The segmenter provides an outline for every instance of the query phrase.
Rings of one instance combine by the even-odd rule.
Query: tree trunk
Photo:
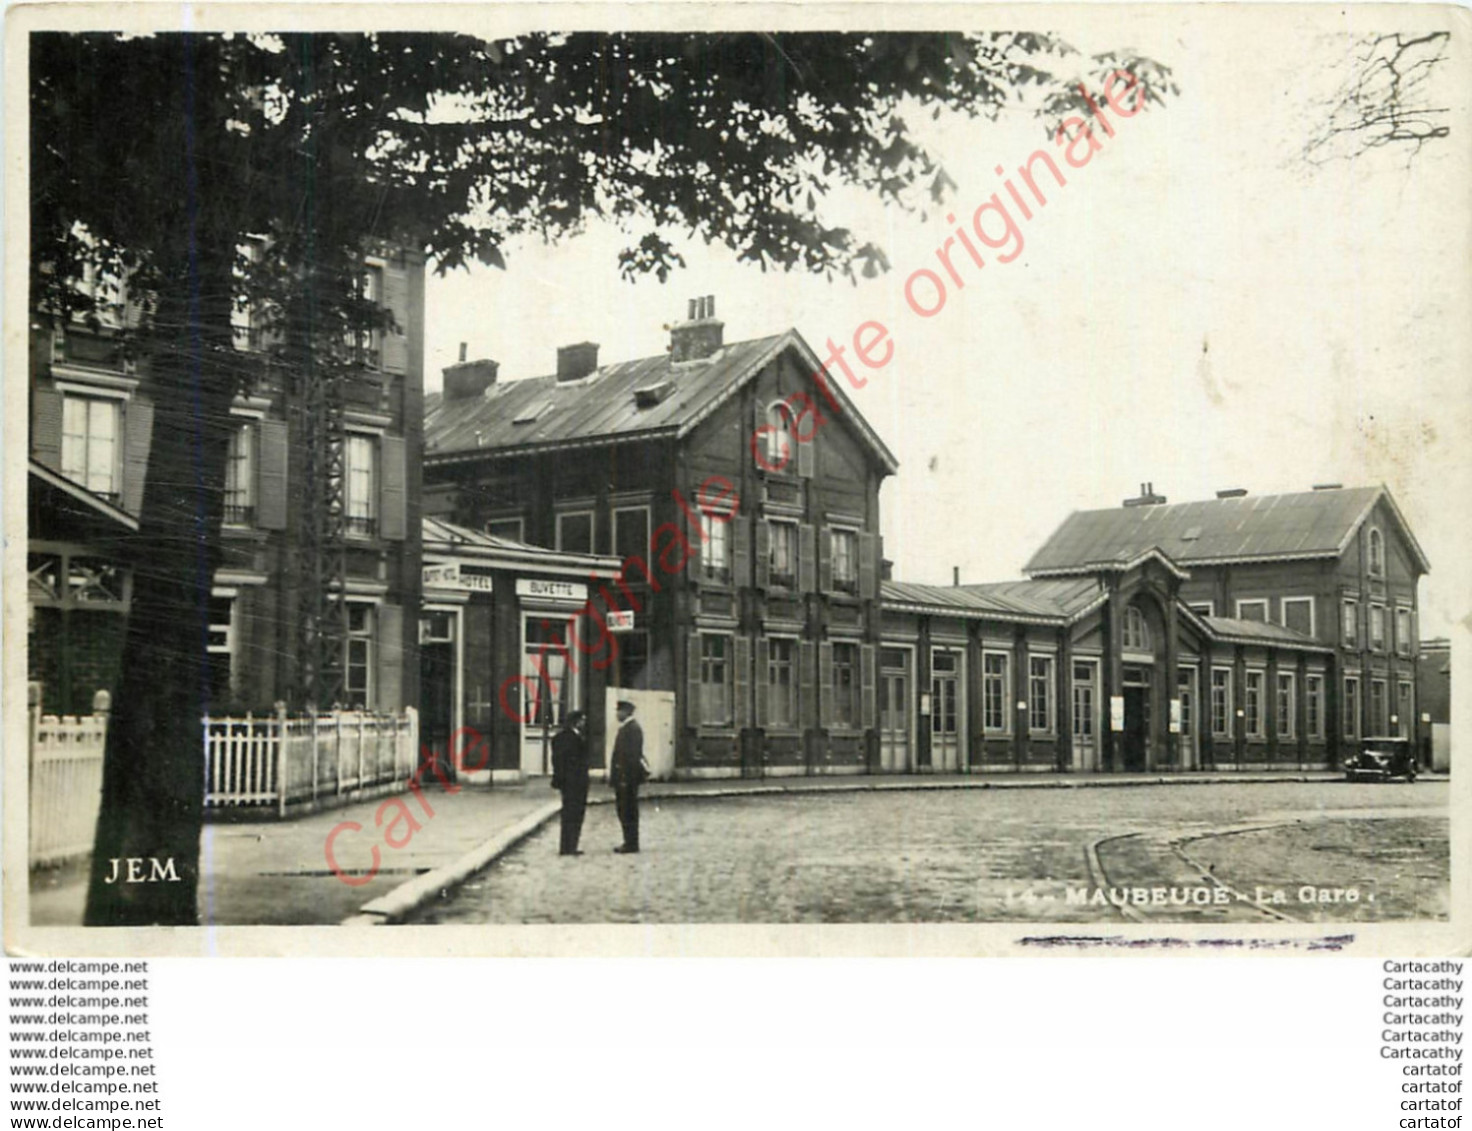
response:
[[[201,718],[208,709],[207,633],[212,580],[218,559],[231,404],[238,380],[229,340],[230,253],[197,240],[181,256],[166,293],[160,294],[149,385],[155,400],[155,423],[134,560],[132,597],[118,686],[107,737],[101,806],[92,861],[85,922],[94,925],[196,925],[204,766]]]

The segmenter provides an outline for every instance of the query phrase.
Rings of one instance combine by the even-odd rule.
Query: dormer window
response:
[[[1377,528],[1371,528],[1368,537],[1368,571],[1371,577],[1382,577],[1384,573],[1384,549],[1382,532]]]

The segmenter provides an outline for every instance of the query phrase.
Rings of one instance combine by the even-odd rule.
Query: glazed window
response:
[[[350,434],[346,439],[344,475],[345,479],[345,520],[348,533],[357,535],[370,536],[376,533],[378,512],[377,502],[379,445],[376,436]]]
[[[1142,612],[1137,606],[1130,606],[1125,611],[1123,627],[1123,648],[1130,651],[1147,652],[1151,649],[1150,632]]]
[[[1358,601],[1353,599],[1345,599],[1342,604],[1342,636],[1344,647],[1358,647]]]
[[[1324,735],[1323,692],[1323,676],[1310,674],[1305,676],[1305,706],[1307,734],[1310,739],[1322,739]]]
[[[1244,701],[1245,725],[1247,738],[1262,738],[1264,734],[1263,728],[1265,672],[1250,669],[1246,674]]]
[[[1230,669],[1222,668],[1213,668],[1211,675],[1211,726],[1213,736],[1225,737],[1230,735],[1232,714],[1232,673]]]
[[[121,402],[114,399],[87,397],[66,394],[63,398],[63,412],[61,454],[62,473],[95,494],[116,502],[121,495],[120,448]]]
[[[1277,676],[1276,699],[1276,733],[1280,739],[1291,739],[1295,737],[1296,717],[1296,682],[1294,674],[1280,672]]]
[[[1032,656],[1029,660],[1029,729],[1036,732],[1050,732],[1054,725],[1054,661],[1052,657]]]
[[[239,426],[231,435],[227,458],[224,506],[224,522],[233,525],[250,525],[254,519],[255,503],[254,477],[256,428],[254,424],[246,423]]]
[[[1004,733],[1008,730],[1007,723],[1008,715],[1007,706],[1010,696],[1008,685],[1009,679],[1009,656],[1000,652],[986,652],[983,657],[983,686],[984,728],[987,732]]]

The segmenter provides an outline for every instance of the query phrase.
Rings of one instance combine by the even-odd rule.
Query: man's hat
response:
[[[635,704],[631,701],[625,699],[621,699],[616,702],[616,708],[621,709],[626,708],[632,711],[635,709]]]

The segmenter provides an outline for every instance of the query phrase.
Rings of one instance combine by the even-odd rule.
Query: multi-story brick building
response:
[[[501,383],[494,361],[466,362],[446,370],[444,394],[428,397],[425,430],[426,511],[491,535],[576,554],[612,554],[624,564],[616,586],[599,587],[603,606],[632,616],[605,671],[585,664],[586,681],[569,699],[592,709],[594,744],[602,743],[603,686],[672,693],[676,773],[687,776],[858,771],[877,767],[879,488],[896,461],[833,381],[814,385],[823,364],[797,332],[727,344],[710,300],[696,301],[690,319],[673,327],[667,354],[600,367],[595,344],[559,349],[555,374]],[[493,683],[503,688],[519,674],[535,681],[537,641],[559,648],[595,614],[573,608],[554,618],[527,612],[517,641],[492,656]],[[513,770],[536,735],[514,708],[493,713],[495,766]]]
[[[126,313],[99,326],[76,321],[60,330],[34,333],[31,370],[30,638],[30,674],[41,683],[47,711],[85,712],[95,691],[113,684],[131,592],[130,544],[148,475],[155,395],[146,362],[133,363],[124,349]],[[392,313],[394,327],[362,336],[352,377],[342,385],[341,448],[342,566],[328,582],[347,602],[342,661],[344,704],[390,713],[418,702],[417,619],[420,596],[419,446],[423,407],[423,256],[385,250],[364,257],[364,292]],[[222,563],[214,578],[209,643],[212,667],[210,711],[269,710],[277,700],[291,700],[297,676],[299,594],[311,576],[302,560],[304,499],[320,486],[308,481],[306,458],[307,411],[301,382],[270,358],[248,316],[241,315],[236,344],[256,373],[231,406],[229,461],[225,486]]]

